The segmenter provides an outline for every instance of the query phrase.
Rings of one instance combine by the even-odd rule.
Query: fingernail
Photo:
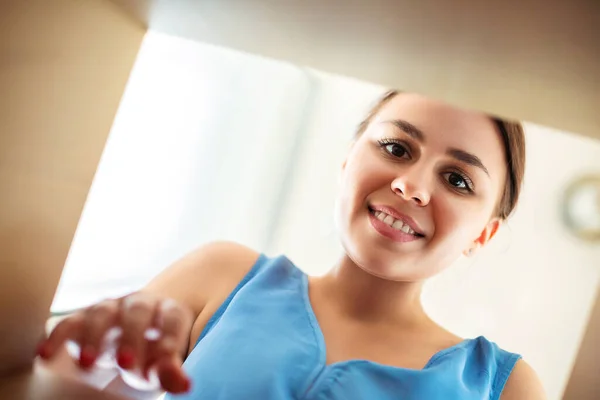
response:
[[[86,345],[81,350],[79,363],[81,367],[86,368],[87,368],[91,367],[94,363],[97,356],[97,354],[95,350],[92,346],[88,345]]]
[[[187,392],[190,390],[191,386],[191,382],[189,378],[186,378],[184,381],[184,386],[183,384],[184,390],[182,391]]]
[[[130,368],[134,366],[134,354],[132,350],[130,348],[126,347],[121,347],[121,348],[118,352],[117,357],[117,361],[120,367],[126,369]]]
[[[37,353],[41,358],[46,359],[50,356],[50,352],[46,341],[44,340],[38,345],[37,349]]]

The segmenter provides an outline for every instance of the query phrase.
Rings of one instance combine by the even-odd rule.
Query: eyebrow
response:
[[[394,120],[384,121],[392,124],[413,138],[421,142],[425,142],[425,136],[421,130],[405,120],[396,119]]]
[[[487,169],[480,159],[476,156],[463,150],[457,149],[452,148],[447,151],[447,154],[459,161],[473,166],[482,169],[489,177],[489,173]]]
[[[489,177],[489,171],[482,162],[479,157],[460,149],[452,148],[447,151],[447,154],[458,161],[482,169]],[[423,143],[425,142],[425,136],[421,130],[407,121],[399,119],[394,119],[396,120],[383,121],[392,124],[416,140]]]

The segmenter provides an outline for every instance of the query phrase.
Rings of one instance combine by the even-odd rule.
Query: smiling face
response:
[[[485,244],[494,234],[500,223],[495,213],[505,185],[507,171],[502,138],[492,120],[484,114],[460,109],[416,94],[401,93],[385,103],[371,121],[362,135],[358,137],[347,157],[342,173],[340,194],[336,207],[336,219],[342,243],[349,257],[360,267],[371,274],[390,280],[411,281],[421,280],[436,274],[454,261],[464,252]]]

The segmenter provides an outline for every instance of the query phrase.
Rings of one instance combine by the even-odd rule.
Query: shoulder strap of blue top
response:
[[[490,399],[493,400],[499,400],[502,392],[507,381],[515,365],[521,358],[520,354],[511,353],[501,349],[495,344],[496,356],[496,367],[495,376],[492,385]]]
[[[216,324],[219,320],[227,308],[234,297],[239,291],[243,287],[256,275],[262,265],[266,262],[267,258],[264,254],[260,254],[259,257],[251,269],[238,284],[212,316],[209,320],[205,326],[196,343],[196,345],[205,337]]]

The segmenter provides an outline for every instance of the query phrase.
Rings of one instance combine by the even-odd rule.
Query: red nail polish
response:
[[[41,358],[45,359],[49,358],[50,354],[46,341],[42,341],[38,346],[37,349],[37,353]]]
[[[91,367],[94,363],[97,356],[97,354],[95,350],[92,346],[84,346],[81,351],[79,363],[81,367],[86,368],[87,368]]]
[[[184,385],[184,392],[188,392],[189,391],[191,387],[191,383],[190,379],[185,379],[184,383],[183,387]]]
[[[118,352],[117,357],[117,361],[120,367],[126,369],[133,367],[134,363],[134,354],[132,350],[128,348],[124,347],[126,348],[121,348]]]

